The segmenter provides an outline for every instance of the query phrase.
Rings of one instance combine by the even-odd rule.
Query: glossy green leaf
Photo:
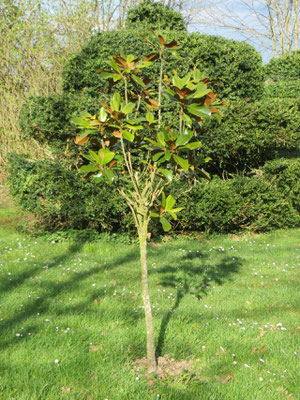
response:
[[[117,72],[120,72],[120,70],[117,64],[116,63],[113,59],[113,57],[110,61],[110,64],[113,69]]]
[[[136,65],[136,68],[143,68],[148,67],[154,64],[152,63],[154,62],[148,61],[144,61]]]
[[[143,80],[134,74],[131,74],[131,78],[137,83],[143,87],[145,86]]]
[[[91,121],[88,119],[87,118],[86,114],[82,115],[79,115],[81,116],[71,118],[71,122],[77,125],[79,125],[79,128],[90,128],[91,126]],[[87,116],[92,117],[92,115],[90,114]]]
[[[171,156],[171,152],[168,150],[166,150],[165,154],[165,158],[168,162],[170,160]]]
[[[166,199],[165,194],[166,193],[162,192],[162,205],[164,209],[166,205]]]
[[[102,171],[97,174],[92,176],[92,179],[97,183],[101,182],[103,179],[103,175]]]
[[[157,142],[149,138],[145,138],[146,141],[150,142],[153,146],[161,148],[161,145]]]
[[[177,88],[181,90],[181,89],[187,85],[190,79],[190,75],[188,73],[185,77],[181,78],[178,77],[180,76],[175,75],[172,79],[172,81],[173,85],[177,87]]]
[[[189,166],[189,165],[188,161],[184,159],[179,156],[174,154],[173,157],[174,161],[179,165],[182,167],[185,172],[188,172]]]
[[[180,208],[175,208],[169,211],[169,212],[172,211],[170,212],[175,213],[179,212],[185,208],[182,207],[178,207]]]
[[[159,152],[155,154],[152,158],[154,162],[157,162],[160,158],[164,156],[165,153],[163,152]]]
[[[135,61],[135,56],[131,54],[129,55],[128,55],[126,59],[127,63],[131,63],[134,59]]]
[[[91,155],[80,153],[80,157],[81,156],[87,160],[92,162],[93,161],[93,157]]]
[[[173,176],[172,177],[172,172],[169,170],[161,168],[159,168],[158,171],[164,175],[166,179],[170,182],[172,182]]]
[[[116,82],[122,79],[122,76],[118,74],[113,74],[112,77],[113,81]]]
[[[203,177],[204,178],[208,180],[211,180],[211,178],[210,174],[203,169],[199,170],[201,171],[197,171],[197,173],[198,175]]]
[[[150,125],[155,121],[155,117],[154,116],[151,112],[147,112],[146,117],[147,122],[148,120],[149,125]]]
[[[123,103],[121,110],[123,113],[127,115],[128,114],[132,113],[136,106],[136,104],[134,103],[129,103],[127,104]]]
[[[192,119],[187,115],[188,114],[183,113],[183,120],[187,125],[187,126],[191,128],[193,123]]]
[[[114,172],[110,169],[105,169],[103,172],[103,174],[107,180],[109,184],[112,184],[115,179],[115,175]]]
[[[99,78],[102,79],[106,79],[113,78],[113,76],[114,74],[110,72],[102,72],[99,74]]]
[[[160,220],[161,223],[164,231],[166,232],[170,230],[171,229],[171,225],[168,220],[164,217],[161,217]]]
[[[170,211],[167,213],[172,216],[171,217],[175,220],[177,220],[177,216],[176,213],[174,213]]]
[[[122,130],[122,134],[126,140],[131,141],[129,142],[133,142],[134,138],[134,134],[126,130]]]
[[[92,158],[96,163],[101,164],[102,164],[102,163],[99,158],[98,153],[97,155],[94,151],[90,150],[89,151],[89,152]]]
[[[211,112],[208,107],[202,106],[190,105],[192,106],[188,106],[187,109],[191,114],[201,117],[206,116],[211,116]]]
[[[152,212],[150,213],[150,217],[159,218],[160,216],[158,213]]]
[[[115,93],[113,97],[110,102],[111,107],[112,111],[116,111],[118,112],[120,108],[121,101],[121,97],[119,93]]]
[[[176,142],[175,141],[176,146],[181,146],[187,144],[193,136],[193,131],[189,130],[186,129],[182,134],[178,135]]]
[[[101,122],[105,122],[107,119],[108,114],[107,113],[104,107],[103,107],[100,109],[99,118]]]
[[[199,149],[201,146],[202,145],[201,142],[197,141],[196,142],[188,143],[189,144],[185,145],[185,148],[189,148],[187,149],[192,150]]]
[[[84,165],[80,167],[80,172],[87,173],[91,172],[95,172],[99,170],[99,168],[92,165]]]
[[[216,118],[216,119],[220,125],[221,121],[221,117],[220,114],[215,113],[214,115],[213,113],[214,118]]]
[[[110,162],[114,157],[115,155],[116,154],[107,149],[100,149],[98,152],[98,156],[101,165],[104,165]]]
[[[166,203],[165,210],[168,211],[172,210],[173,206],[175,205],[176,201],[172,196],[173,195],[169,195],[166,200]]]
[[[159,132],[157,135],[157,140],[160,144],[161,146],[165,146],[165,137],[163,132]]]

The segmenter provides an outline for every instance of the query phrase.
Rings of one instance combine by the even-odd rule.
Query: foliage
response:
[[[127,28],[134,28],[147,27],[157,31],[166,30],[170,30],[186,31],[186,25],[183,17],[180,13],[175,11],[170,7],[161,3],[155,3],[150,0],[144,0],[135,7],[129,9],[125,23]]]
[[[36,158],[44,157],[47,152],[46,146],[40,146],[35,140],[24,141],[21,136],[20,128],[18,122],[20,108],[28,96],[46,96],[59,92],[61,85],[61,71],[66,59],[74,52],[79,50],[90,35],[95,24],[94,0],[77,0],[67,5],[62,1],[51,0],[44,2],[33,0],[18,1],[14,0],[2,0],[0,15],[0,33],[2,39],[0,45],[0,140],[1,144],[0,153],[0,170],[5,176],[5,168],[7,161],[7,154],[12,151],[21,152],[26,151]]]
[[[76,130],[74,126],[70,121],[72,117],[80,111],[84,111],[88,107],[94,113],[99,110],[102,101],[105,97],[92,98],[83,94],[81,95],[64,93],[48,96],[39,96],[29,97],[21,109],[20,124],[22,131],[22,137],[25,139],[34,139],[42,145],[48,145],[53,151],[63,153],[69,140],[71,146],[72,145]]]
[[[191,64],[199,65],[199,68],[209,75],[214,77],[214,90],[221,94],[222,98],[226,97],[232,99],[240,98],[255,99],[260,97],[263,89],[263,71],[261,55],[248,43],[231,40],[216,36],[201,35],[197,33],[192,33],[186,37],[184,44],[184,49],[183,58],[187,60]]]
[[[300,195],[300,161],[282,159],[268,162],[262,171],[258,170],[258,175],[251,177],[237,177],[224,181],[217,177],[213,178],[209,184],[199,183],[178,200],[178,205],[182,206],[184,210],[179,217],[176,229],[185,231],[228,232],[235,232],[241,230],[247,230],[260,232],[274,229],[300,226],[300,205],[299,201]],[[176,193],[175,187],[173,193]]]
[[[222,232],[234,232],[242,230],[264,231],[276,228],[295,227],[299,224],[300,204],[300,175],[300,160],[283,158],[270,161],[252,177],[237,177],[224,181],[215,176],[209,184],[202,182],[197,184],[192,190],[182,181],[172,183],[169,189],[178,200],[178,206],[184,207],[174,225],[172,232],[179,231],[191,232],[195,231]],[[89,182],[82,182],[72,171],[66,171],[63,167],[46,162],[33,162],[21,156],[15,156],[11,158],[9,179],[11,194],[22,208],[39,215],[45,228],[54,231],[71,229],[71,233],[59,233],[50,240],[62,240],[66,238],[82,238],[82,229],[86,229],[83,239],[95,240],[104,235],[112,236],[114,231],[127,237],[129,232],[133,232],[134,226],[129,210],[119,194],[112,188],[108,191],[104,184],[93,184]],[[163,231],[154,219],[150,228],[155,237]],[[128,236],[132,239],[136,236],[132,233]],[[181,191],[188,191],[181,197]]]
[[[170,51],[178,49],[178,43],[174,40],[169,42],[153,32],[153,52],[137,57],[133,55],[115,55],[109,60],[107,69],[97,69],[100,79],[109,81],[110,86],[122,82],[124,89],[118,87],[108,103],[103,102],[103,107],[94,115],[86,111],[71,120],[82,130],[76,138],[76,144],[81,145],[91,142],[96,148],[81,156],[87,161],[80,169],[86,178],[90,177],[97,183],[104,181],[115,187],[130,209],[139,239],[141,279],[146,324],[148,373],[158,373],[152,312],[149,294],[147,256],[147,242],[150,217],[158,217],[165,232],[172,228],[168,218],[177,219],[177,214],[182,208],[174,208],[176,201],[171,194],[166,198],[164,190],[172,181],[174,176],[190,179],[197,176],[200,163],[195,160],[195,150],[202,146],[197,137],[204,118],[215,116],[220,120],[220,112],[223,102],[217,99],[217,95],[208,86],[211,80],[196,69],[181,77],[175,69],[170,77],[165,74],[164,65]],[[178,111],[178,118],[174,118],[171,124],[167,125],[163,115],[166,105],[163,96],[175,104]],[[158,75],[151,80],[144,71],[157,60],[159,68]],[[162,201],[158,202],[159,195],[162,195]]]
[[[295,98],[300,96],[300,79],[296,80],[281,80],[277,81],[267,80],[265,84],[263,96],[264,99],[271,98]]]
[[[300,79],[300,49],[289,54],[288,53],[283,56],[276,58],[272,58],[268,64],[264,67],[265,73],[266,78],[271,79],[275,81],[281,80],[292,81]]]
[[[24,156],[19,156],[12,154],[10,158],[8,179],[12,196],[22,208],[38,215],[42,221],[43,225],[47,230],[86,229],[97,229],[97,231],[129,231],[133,229],[133,223],[127,206],[112,187],[109,191],[100,184],[96,185],[89,182],[83,182],[74,171],[69,171],[59,164],[47,161],[31,161]]]
[[[174,68],[181,76],[196,67],[207,76],[213,76],[212,88],[224,97],[233,98],[256,98],[261,95],[263,88],[263,72],[261,56],[253,47],[246,43],[214,36],[202,35],[195,33],[189,35],[183,32],[173,31],[167,33],[168,41],[177,40],[180,46],[174,55],[170,54],[165,63],[165,73],[170,74]],[[76,54],[69,59],[63,71],[63,87],[65,92],[74,91],[90,94],[95,97],[107,90],[108,84],[103,83],[100,77],[95,76],[94,72],[98,69],[106,67],[106,60],[119,52],[121,48],[126,54],[135,54],[138,58],[144,54],[150,54],[153,49],[150,43],[144,40],[144,36],[149,37],[150,33],[146,30],[132,30],[103,32],[94,35],[81,52]],[[155,64],[147,69],[147,74],[151,79],[155,77],[159,67]]]
[[[250,171],[253,168],[258,168],[263,165],[266,161],[278,157],[282,154],[287,154],[299,148],[300,132],[300,103],[299,99],[270,99],[249,103],[242,101],[231,103],[224,111],[222,118],[222,124],[220,125],[211,120],[207,122],[201,149],[202,154],[211,158],[211,160],[207,168],[210,172],[224,177],[234,173],[243,174]]]

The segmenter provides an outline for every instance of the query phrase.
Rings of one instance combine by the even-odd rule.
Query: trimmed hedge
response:
[[[265,71],[265,77],[276,81],[281,80],[291,80],[291,81],[300,79],[300,49],[290,54],[287,54],[281,57],[277,58],[272,58],[268,64],[264,67]]]
[[[161,3],[154,3],[149,0],[144,0],[137,6],[129,9],[127,17],[125,24],[127,28],[135,28],[147,27],[154,30],[169,30],[186,31],[186,24],[182,15],[174,10],[172,8]]]
[[[50,96],[35,96],[29,97],[22,107],[19,121],[22,131],[22,137],[25,139],[33,138],[42,144],[46,143],[54,152],[64,152],[68,140],[74,141],[75,134],[79,132],[74,125],[70,121],[71,117],[76,116],[82,111],[88,110],[92,113],[98,112],[101,107],[101,101],[106,99],[103,95],[97,98],[93,98],[89,96],[64,93]]]
[[[296,227],[300,225],[300,160],[290,160],[282,159],[269,162],[253,177],[236,177],[225,181],[215,176],[210,183],[202,181],[178,199],[178,206],[185,208],[179,215],[176,231],[234,232],[243,229],[258,231],[266,231],[275,228]],[[64,169],[61,165],[45,161],[33,162],[21,156],[10,155],[9,181],[11,194],[23,208],[39,215],[43,220],[45,227],[50,230],[79,229],[95,229],[99,231],[122,232],[133,232],[134,226],[130,211],[124,201],[113,188],[101,184],[97,185],[90,182],[85,182],[75,173]],[[182,193],[183,186],[188,190],[186,183],[178,182],[171,185],[168,190],[175,196]],[[153,221],[151,229],[154,233],[159,233],[161,228]]]
[[[41,218],[46,229],[53,231],[71,229],[96,229],[100,231],[127,231],[134,226],[131,217],[131,213],[123,199],[118,194],[116,190],[103,184],[96,185],[88,181],[83,182],[82,177],[72,171],[66,170],[62,165],[48,161],[32,161],[23,155],[11,154],[9,158],[8,179],[11,195],[23,209],[36,214]]]
[[[225,108],[221,124],[219,124],[215,121],[208,121],[206,125],[204,134],[208,136],[203,138],[202,155],[211,157],[211,161],[207,167],[210,172],[222,176],[234,173],[243,174],[248,172],[253,168],[258,168],[263,165],[266,161],[279,157],[284,153],[294,152],[299,149],[300,139],[300,98],[296,99],[270,99],[266,101],[260,101],[249,103],[242,101],[233,103]]]
[[[300,79],[296,80],[291,80],[285,81],[287,80],[274,81],[270,80],[266,81],[264,89],[263,98],[295,98],[300,96]]]
[[[207,166],[209,172],[221,176],[232,173],[247,173],[253,168],[259,168],[268,160],[278,157],[283,153],[294,151],[299,148],[300,132],[300,99],[293,100],[289,99],[272,99],[250,103],[243,101],[232,103],[225,107],[221,125],[214,120],[209,120],[205,122],[203,130],[202,148],[200,152],[200,156],[209,156],[212,160]],[[26,139],[31,137],[42,143],[47,143],[56,153],[60,153],[72,163],[76,162],[79,153],[81,149],[74,144],[75,135],[79,133],[77,129],[70,121],[71,117],[86,109],[92,113],[96,113],[101,105],[101,97],[95,99],[89,96],[64,94],[46,97],[32,97],[24,104],[21,114],[21,123],[23,135]],[[67,154],[64,153],[68,141],[69,145]]]
[[[263,71],[261,55],[249,44],[214,36],[201,35],[197,33],[188,34],[174,30],[163,33],[168,40],[177,40],[181,46],[176,52],[177,56],[171,56],[166,65],[166,73],[176,68],[180,74],[187,72],[195,67],[199,68],[214,81],[213,87],[220,96],[230,98],[259,98],[263,90]],[[103,81],[94,73],[98,69],[107,67],[105,60],[123,50],[125,54],[132,54],[139,56],[152,53],[154,48],[142,37],[147,35],[150,40],[155,41],[154,37],[146,30],[135,30],[131,29],[126,31],[116,31],[102,32],[94,35],[81,52],[72,56],[68,61],[63,71],[63,90],[67,92],[80,92],[96,97],[106,90],[108,83]],[[158,63],[154,63],[152,67],[147,69],[150,77],[158,72]]]
[[[179,199],[178,205],[185,208],[180,214],[177,228],[185,231],[228,232],[233,232],[241,230],[262,231],[267,231],[277,228],[294,228],[300,226],[300,160],[287,160],[283,159],[268,162],[261,173],[251,177],[236,177],[225,181],[215,177],[209,184],[201,183],[197,185],[189,192]]]

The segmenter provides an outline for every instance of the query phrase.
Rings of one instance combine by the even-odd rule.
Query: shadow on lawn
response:
[[[2,321],[2,341],[0,335],[0,350],[19,342],[15,335],[15,329],[19,328],[20,324],[38,313],[40,314],[49,311],[50,301],[61,294],[69,291],[76,290],[80,281],[84,280],[90,276],[104,271],[107,267],[105,264],[101,265],[97,262],[94,267],[71,276],[68,281],[60,282],[53,282],[53,280],[43,280],[40,285],[47,289],[45,295],[38,297],[26,305],[18,312],[12,318]],[[25,280],[32,279],[42,272],[42,266],[46,264],[40,260],[35,267],[21,274],[12,281],[8,281],[6,285],[2,285],[1,292],[7,292],[23,284]],[[84,244],[79,242],[75,244],[71,244],[65,253],[54,258],[52,262],[48,264],[48,269],[58,267],[61,263],[65,262],[79,252]],[[115,259],[114,263],[110,265],[110,269],[116,268],[127,262],[131,262],[138,259],[138,255],[136,250],[130,250],[124,255]],[[39,330],[39,326],[35,324],[21,331],[24,337],[29,333],[30,335]],[[93,301],[92,296],[85,304]],[[13,334],[14,338],[9,338],[9,334]],[[69,312],[74,314],[74,308]],[[97,298],[101,297],[98,293]]]
[[[158,274],[162,274],[161,285],[165,287],[177,287],[177,295],[174,304],[172,308],[172,312],[168,311],[164,316],[161,323],[156,350],[157,357],[161,356],[162,354],[167,327],[174,311],[178,308],[183,298],[188,294],[193,294],[199,299],[206,295],[210,287],[215,284],[222,285],[225,280],[231,279],[231,275],[238,272],[238,270],[242,264],[241,259],[224,256],[217,264],[212,265],[207,262],[207,255],[197,252],[193,253],[188,253],[176,261],[176,265],[167,265],[157,270]]]
[[[25,280],[34,278],[37,275],[42,271],[43,266],[45,266],[45,262],[41,261],[35,264],[37,265],[19,274],[15,277],[13,277],[11,281],[9,280],[3,281],[0,285],[0,294],[2,295],[14,289],[24,283]],[[58,256],[54,257],[52,262],[47,264],[47,268],[50,269],[58,266],[62,263],[66,261],[77,253],[79,253],[84,243],[80,242],[75,244],[71,244],[65,253]]]

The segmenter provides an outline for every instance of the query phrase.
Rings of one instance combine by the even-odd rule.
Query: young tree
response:
[[[105,103],[97,115],[92,115],[86,112],[72,120],[81,130],[81,134],[75,138],[78,145],[88,144],[97,147],[97,151],[90,149],[88,154],[82,154],[87,163],[80,168],[86,178],[90,176],[96,183],[105,179],[110,185],[114,185],[130,207],[135,223],[139,240],[140,250],[141,279],[147,334],[147,356],[150,373],[156,373],[157,369],[153,324],[149,292],[147,258],[147,247],[148,227],[150,218],[158,218],[166,232],[171,228],[169,217],[176,219],[180,208],[175,208],[175,199],[170,195],[166,197],[164,193],[165,188],[176,175],[183,179],[195,178],[199,172],[206,176],[206,172],[196,167],[202,162],[195,157],[195,151],[202,145],[197,139],[203,119],[212,115],[220,119],[219,110],[223,103],[216,99],[216,94],[208,88],[210,80],[201,74],[199,70],[195,70],[180,78],[176,72],[170,77],[164,75],[164,63],[169,51],[173,51],[179,46],[175,40],[167,44],[162,36],[157,36],[151,31],[156,38],[155,49],[153,53],[144,56],[143,60],[132,55],[116,55],[109,61],[110,69],[97,71],[103,79],[109,79],[111,88],[119,82],[120,88],[114,94],[109,104]],[[152,82],[142,71],[156,61],[160,62],[157,80]],[[179,116],[166,121],[163,115],[175,106]]]

